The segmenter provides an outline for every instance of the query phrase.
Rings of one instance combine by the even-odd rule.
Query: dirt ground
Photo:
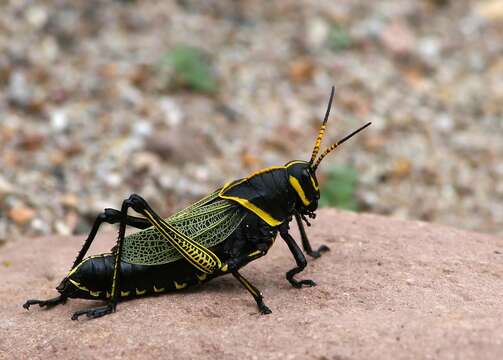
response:
[[[268,255],[245,268],[242,272],[264,293],[266,304],[274,311],[270,316],[259,315],[252,298],[232,277],[220,278],[197,289],[122,303],[115,314],[96,320],[70,321],[73,311],[97,304],[78,299],[50,310],[40,310],[37,306],[26,312],[21,306],[25,299],[53,297],[55,287],[73,259],[82,241],[82,237],[49,237],[37,239],[25,239],[5,245],[0,254],[0,359],[46,358],[87,359],[109,358],[218,359],[497,359],[503,358],[503,306],[500,298],[503,293],[503,239],[419,222],[409,222],[372,215],[360,215],[333,210],[322,210],[309,232],[313,244],[328,244],[332,250],[320,259],[311,261],[300,277],[315,279],[319,286],[300,290],[290,287],[283,274],[295,264],[285,244],[279,239]],[[98,241],[92,252],[107,250],[113,242],[114,233],[108,232]]]

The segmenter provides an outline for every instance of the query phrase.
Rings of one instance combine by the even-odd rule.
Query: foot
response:
[[[29,310],[29,309],[31,305],[38,305],[41,307],[48,307],[46,308],[52,307],[59,304],[63,304],[66,302],[67,298],[60,295],[54,298],[49,299],[45,300],[28,300],[23,304],[23,308]]]
[[[264,306],[260,308],[260,310],[261,314],[265,315],[269,314],[273,313],[272,312],[268,307],[264,305]]]
[[[73,320],[78,320],[78,319],[81,315],[85,315],[89,318],[96,318],[104,316],[111,313],[115,312],[115,305],[108,304],[110,305],[83,310],[78,311],[73,314],[71,318]]]
[[[289,279],[290,282],[293,287],[298,288],[302,288],[303,286],[310,287],[316,286],[317,284],[312,280],[307,279],[298,281],[294,279]]]
[[[263,303],[259,304],[258,304],[260,312],[260,313],[264,315],[270,314],[273,312]]]
[[[136,194],[131,194],[127,200],[129,204],[135,211],[139,213],[143,213],[144,210],[149,208],[148,204],[147,203],[140,195]]]
[[[330,248],[329,247],[325,245],[321,245],[318,249],[319,250],[315,250],[307,252],[307,254],[314,258],[318,258],[323,254],[321,253],[326,252],[330,250]]]

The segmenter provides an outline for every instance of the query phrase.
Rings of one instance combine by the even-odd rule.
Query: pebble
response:
[[[308,43],[313,49],[317,49],[324,45],[328,36],[330,29],[329,25],[323,18],[319,17],[313,19],[308,23],[307,30],[307,34],[306,38]]]
[[[13,193],[15,190],[14,186],[9,182],[1,175],[0,176],[0,199],[5,196]]]
[[[315,68],[315,64],[309,59],[298,59],[290,64],[289,69],[289,76],[295,83],[299,83],[310,80],[312,78]]]
[[[475,13],[480,16],[490,21],[499,21],[503,20],[503,2],[500,0],[487,0],[479,3],[475,7]]]
[[[52,111],[50,117],[50,124],[53,131],[57,132],[61,132],[65,130],[67,128],[68,124],[68,118],[64,110],[60,109],[55,109],[57,110]]]
[[[34,209],[27,207],[17,207],[8,211],[8,215],[10,219],[14,221],[17,225],[23,226],[29,222],[35,217],[36,213]]]
[[[27,9],[26,13],[26,18],[31,25],[38,29],[40,29],[45,25],[47,21],[49,16],[48,13],[44,7],[40,6],[32,6]]]
[[[416,38],[413,32],[408,25],[402,22],[393,21],[384,28],[380,34],[380,40],[384,47],[389,51],[395,55],[405,55],[409,54],[414,51],[416,44]]]
[[[11,102],[20,107],[27,107],[33,100],[33,93],[30,89],[26,76],[22,71],[13,71],[10,77],[8,86],[7,91],[7,95]]]

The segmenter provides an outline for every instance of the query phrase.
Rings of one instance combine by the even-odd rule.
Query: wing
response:
[[[244,208],[231,201],[225,200],[215,200],[218,196],[218,191],[212,194],[166,219],[166,223],[173,227],[181,234],[189,238],[196,243],[206,248],[210,248],[224,241],[239,225],[245,216]],[[156,228],[152,227],[127,236],[124,240],[122,260],[129,263],[144,265],[160,265],[175,261],[183,257],[179,250],[174,247]]]

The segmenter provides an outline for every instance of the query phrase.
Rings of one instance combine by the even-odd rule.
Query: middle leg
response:
[[[294,279],[294,275],[299,273],[306,267],[307,263],[306,259],[304,255],[293,238],[288,232],[288,226],[284,226],[280,231],[280,236],[284,239],[296,262],[297,266],[286,273],[286,277],[293,287],[300,288],[304,285],[309,286],[314,286],[317,284],[312,280],[306,279],[302,280],[298,280]]]

